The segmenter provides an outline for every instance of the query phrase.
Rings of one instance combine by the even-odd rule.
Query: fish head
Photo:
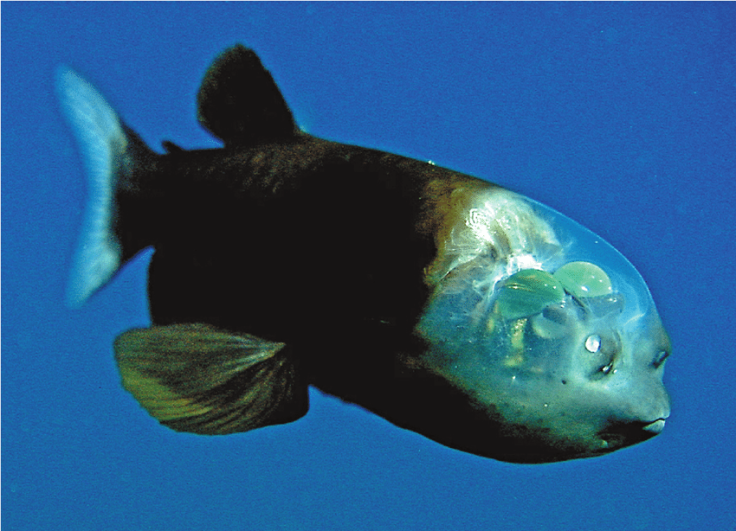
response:
[[[423,364],[464,394],[473,409],[487,413],[488,421],[495,424],[499,443],[479,452],[498,459],[519,462],[548,462],[599,455],[641,442],[661,432],[670,413],[669,397],[663,383],[664,363],[672,348],[645,281],[629,261],[603,239],[554,210],[522,196],[496,188],[469,201],[453,227],[445,235],[433,270],[434,291],[416,330],[428,346],[423,355]],[[469,442],[476,454],[479,445]]]

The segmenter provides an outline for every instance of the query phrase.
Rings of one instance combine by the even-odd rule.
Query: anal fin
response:
[[[124,386],[149,413],[161,423],[177,431],[214,435],[248,431],[265,426],[293,422],[308,411],[308,393],[287,346],[244,334],[236,334],[203,324],[178,324],[131,330],[120,335],[115,342],[115,355]]]

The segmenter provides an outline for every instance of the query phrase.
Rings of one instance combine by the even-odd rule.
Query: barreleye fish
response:
[[[393,423],[452,448],[508,462],[541,463],[602,455],[648,439],[661,432],[671,409],[662,378],[671,345],[646,284],[632,265],[607,242],[549,207],[491,183],[423,161],[317,138],[300,130],[273,79],[252,50],[238,44],[222,53],[207,71],[197,97],[199,123],[225,145],[220,149],[186,150],[167,140],[162,155],[151,150],[120,118],[95,88],[70,69],[60,69],[57,82],[63,110],[80,147],[88,178],[88,205],[68,290],[69,304],[78,307],[109,282],[121,267],[143,249],[154,247],[147,280],[152,326],[123,332],[114,342],[115,359],[125,388],[158,422],[177,431],[211,435],[235,433],[295,421],[307,413],[309,386],[371,411]]]

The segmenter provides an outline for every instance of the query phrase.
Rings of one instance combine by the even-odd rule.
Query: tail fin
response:
[[[74,259],[67,291],[67,303],[72,307],[79,307],[94,293],[111,279],[130,252],[125,252],[115,228],[117,218],[116,191],[121,181],[129,181],[142,160],[141,153],[153,154],[133,132],[125,126],[111,107],[94,87],[69,68],[60,68],[57,77],[57,88],[63,112],[80,147],[87,178],[88,197],[82,231]]]

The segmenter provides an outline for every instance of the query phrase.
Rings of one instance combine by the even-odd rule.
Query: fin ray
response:
[[[115,215],[114,194],[115,156],[125,151],[127,141],[123,126],[115,112],[100,94],[87,82],[69,68],[60,68],[57,75],[57,85],[63,112],[69,123],[80,148],[87,176],[88,199],[81,236],[73,261],[72,272],[67,290],[67,303],[73,307],[79,307],[94,292],[112,277],[120,265],[122,253],[121,244],[111,229]]]
[[[81,235],[73,259],[71,274],[67,289],[67,304],[72,307],[79,307],[94,293],[110,280],[124,262],[145,246],[145,238],[138,234],[127,234],[126,241],[121,240],[120,223],[116,193],[121,189],[136,189],[141,167],[145,167],[154,154],[137,135],[122,122],[114,110],[93,86],[73,71],[62,66],[57,73],[56,85],[63,113],[69,124],[80,149],[87,178],[87,200]]]
[[[223,434],[247,431],[264,426],[290,422],[304,415],[308,408],[307,387],[302,382],[288,348],[284,344],[271,342],[249,335],[235,334],[202,324],[181,324],[131,330],[118,337],[115,343],[116,358],[124,386],[153,417],[163,424],[175,430],[203,434]]]

